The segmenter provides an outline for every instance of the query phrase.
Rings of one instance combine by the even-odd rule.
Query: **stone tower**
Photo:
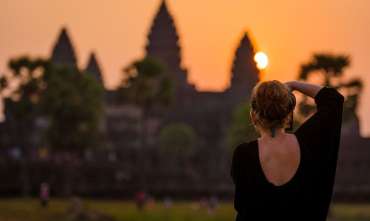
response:
[[[176,100],[180,100],[184,101],[188,97],[195,91],[194,86],[188,83],[187,76],[187,71],[181,67],[181,48],[179,44],[179,37],[175,25],[173,18],[169,12],[167,5],[165,0],[163,0],[155,17],[148,36],[148,42],[146,46],[146,55],[154,58],[161,62],[165,66],[166,70],[173,80],[175,85],[176,96]]]
[[[92,75],[100,84],[104,86],[104,84],[102,76],[102,72],[99,64],[96,57],[95,53],[91,53],[86,67],[85,70],[85,72]]]
[[[52,50],[51,59],[51,61],[55,64],[62,65],[66,65],[77,68],[77,59],[73,45],[68,34],[67,28],[63,27]]]
[[[230,85],[227,91],[231,96],[231,99],[237,101],[237,102],[249,100],[250,95],[253,88],[259,80],[259,71],[254,60],[254,56],[255,52],[253,45],[247,33],[246,32],[243,36],[237,49],[235,55],[232,68],[231,81]]]

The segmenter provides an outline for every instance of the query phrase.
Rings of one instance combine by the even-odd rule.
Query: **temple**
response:
[[[150,113],[146,123],[148,140],[148,145],[142,149],[140,144],[141,132],[139,124],[142,113],[139,107],[119,100],[117,90],[105,90],[105,95],[103,125],[106,148],[95,155],[97,159],[102,159],[100,166],[96,167],[102,184],[89,186],[91,192],[110,191],[117,197],[117,190],[123,194],[135,190],[137,182],[138,155],[145,153],[147,167],[145,171],[151,183],[149,191],[163,195],[174,193],[181,193],[188,197],[192,194],[204,195],[217,194],[221,196],[231,196],[233,191],[230,178],[229,168],[231,148],[227,142],[227,136],[232,124],[232,115],[239,105],[248,102],[252,89],[260,80],[260,73],[254,60],[255,48],[248,32],[243,33],[239,42],[236,46],[234,59],[230,65],[230,85],[222,92],[208,91],[198,91],[194,85],[188,81],[188,72],[182,63],[181,41],[174,19],[169,10],[168,4],[163,0],[160,4],[149,30],[145,47],[145,56],[153,58],[163,64],[166,72],[172,79],[175,86],[175,96],[174,103],[168,109]],[[354,194],[370,196],[370,181],[369,176],[359,176],[353,171],[360,171],[364,175],[370,166],[370,139],[360,137],[359,132],[358,120],[355,116],[351,124],[343,125],[340,157],[338,169],[340,174],[337,178],[336,192],[349,195]],[[196,154],[182,165],[178,167],[168,164],[170,157],[161,155],[160,151],[159,133],[164,127],[174,123],[185,124],[191,128],[198,137],[194,149]],[[63,27],[52,50],[50,58],[53,63],[59,65],[65,65],[78,68],[75,50],[66,28]],[[87,63],[82,72],[92,75],[97,82],[104,86],[103,74],[95,54],[91,53]],[[105,162],[105,150],[109,150],[109,154],[114,154],[119,166],[114,168]],[[6,129],[0,125],[0,135],[6,133]],[[82,185],[90,185],[87,181]],[[356,193],[350,192],[357,188]]]

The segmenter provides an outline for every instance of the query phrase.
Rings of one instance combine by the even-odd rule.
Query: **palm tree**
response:
[[[343,81],[343,76],[344,70],[350,66],[350,57],[345,55],[338,55],[321,53],[317,53],[313,55],[310,61],[302,65],[299,75],[299,80],[307,80],[313,75],[321,75],[323,79],[323,85],[336,88],[336,89],[345,91],[345,95],[348,96],[344,105],[344,112],[343,121],[351,118],[354,114],[357,107],[358,101],[358,97],[363,87],[361,79],[354,78],[348,81]],[[305,117],[312,113],[315,109],[313,105],[309,104],[307,96],[305,96],[299,106],[300,113]]]
[[[350,63],[350,59],[348,56],[342,55],[324,54],[318,53],[313,55],[312,59],[307,63],[302,65],[300,73],[299,78],[303,80],[307,80],[307,79],[311,73],[319,71],[323,75],[324,79],[324,86],[333,86],[331,80],[335,77],[341,77],[345,68],[349,67]]]

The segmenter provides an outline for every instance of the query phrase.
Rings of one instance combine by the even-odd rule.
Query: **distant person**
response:
[[[156,204],[156,201],[154,197],[150,195],[147,195],[146,198],[146,204],[145,202],[146,208],[151,209],[155,208]]]
[[[41,204],[42,207],[46,207],[48,206],[49,198],[49,193],[50,195],[49,190],[50,192],[49,188],[49,184],[45,182],[43,182],[42,184],[41,182],[40,189],[40,197],[39,195]]]
[[[208,212],[209,214],[213,214],[216,209],[217,209],[218,205],[218,198],[215,196],[213,196],[209,198],[208,203]]]
[[[172,197],[165,197],[163,203],[165,208],[167,208],[167,209],[172,207],[173,203],[172,199],[170,198]]]
[[[208,199],[205,197],[201,197],[199,200],[199,209],[208,208]]]
[[[82,200],[78,197],[72,197],[71,200],[71,202],[67,212],[73,216],[74,217],[78,217],[82,215],[85,209],[83,205]]]
[[[135,199],[136,205],[139,210],[143,210],[144,209],[146,205],[147,197],[146,193],[143,191],[138,191],[135,196]]]
[[[252,220],[313,221],[325,221],[327,216],[332,196],[339,147],[344,97],[334,89],[296,81],[288,82],[284,84],[274,80],[259,83],[253,90],[251,98],[251,120],[261,136],[256,140],[238,145],[235,150],[233,155],[231,173],[235,186],[235,193],[234,206],[237,212],[236,221]],[[314,99],[318,110],[293,133],[286,133],[285,128],[292,127],[293,119],[293,113],[296,103],[295,98],[291,91],[296,90]]]

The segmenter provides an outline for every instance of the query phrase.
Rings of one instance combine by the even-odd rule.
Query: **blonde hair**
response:
[[[254,113],[255,119],[257,124],[264,128],[271,130],[273,137],[275,128],[283,128],[286,123],[288,115],[293,111],[296,103],[294,96],[286,85],[276,80],[272,80],[258,83],[254,88],[252,92],[251,99],[251,106]]]

